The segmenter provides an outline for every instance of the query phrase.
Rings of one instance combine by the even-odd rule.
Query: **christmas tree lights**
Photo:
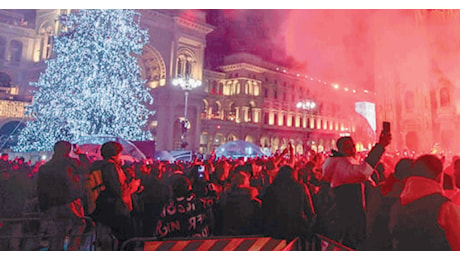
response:
[[[111,135],[135,141],[152,139],[150,132],[143,129],[153,112],[147,109],[146,104],[152,104],[153,100],[142,78],[136,56],[141,54],[143,47],[149,40],[147,31],[140,28],[140,14],[132,10],[115,10],[83,9],[59,17],[63,29],[59,35],[54,37],[53,58],[46,61],[47,68],[40,76],[37,82],[30,83],[36,87],[32,103],[27,107],[26,114],[30,119],[19,135],[18,143],[13,149],[19,152],[42,151],[51,151],[55,141],[62,140],[73,142],[83,136],[98,135]]]

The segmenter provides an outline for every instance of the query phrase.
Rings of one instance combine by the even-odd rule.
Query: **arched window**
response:
[[[212,82],[212,87],[211,94],[215,95],[216,93],[217,95],[217,82],[215,81]]]
[[[234,134],[233,133],[229,134],[229,136],[227,137],[227,141],[230,142],[230,141],[234,141],[238,140],[237,136]]]
[[[252,136],[248,135],[245,137],[245,141],[248,142],[253,143],[254,139]]]
[[[450,96],[449,89],[448,87],[444,87],[440,89],[440,106],[442,107],[449,106],[450,104]]]
[[[177,63],[177,73],[176,71],[177,76],[182,76],[182,74],[183,60],[180,58],[178,58]]]
[[[183,49],[178,52],[178,55],[176,61],[176,73],[178,77],[192,77],[193,75],[193,65],[196,61],[194,54],[189,50],[188,50]]]
[[[16,40],[12,40],[10,44],[10,58],[11,56],[10,62],[16,64],[20,63],[22,54],[22,49],[23,47],[22,42]]]
[[[214,145],[217,146],[218,146],[225,143],[226,139],[222,133],[216,133],[215,137],[214,138]]]
[[[188,58],[185,62],[185,76],[191,76],[192,72],[192,61],[189,59]]]
[[[270,139],[266,136],[262,136],[260,139],[260,145],[262,148],[266,148],[266,150],[268,146],[269,148],[270,143]]]
[[[203,100],[203,105],[202,103],[203,108],[201,112],[201,117],[202,119],[206,119],[207,117],[207,112],[209,108],[208,107],[208,102],[205,100]]]
[[[160,53],[153,47],[149,45],[145,45],[142,52],[142,56],[140,56],[138,61],[141,66],[141,70],[142,78],[147,80],[146,85],[151,88],[155,88],[161,86],[166,86],[166,67],[163,59]]]
[[[218,102],[214,102],[211,108],[211,114],[213,118],[220,118],[220,104]]]
[[[236,80],[232,86],[232,90],[231,93],[232,91],[231,95],[236,95],[240,93],[241,84],[237,81]]]
[[[260,96],[260,87],[255,81],[253,84],[254,90],[254,94],[252,95],[256,96]]]
[[[237,114],[236,106],[233,102],[230,106],[229,114],[228,115],[228,119],[232,121],[234,121],[236,118],[236,112]]]
[[[255,105],[254,101],[250,101],[249,103],[248,114],[248,121],[250,122],[255,121],[254,118],[254,111]]]

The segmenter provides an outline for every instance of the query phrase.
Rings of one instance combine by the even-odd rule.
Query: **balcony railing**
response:
[[[35,27],[34,23],[27,21],[22,15],[9,12],[8,12],[4,10],[0,10],[0,23],[7,24],[20,27],[33,29]]]

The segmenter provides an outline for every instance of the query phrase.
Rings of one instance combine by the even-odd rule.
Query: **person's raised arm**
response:
[[[391,142],[392,137],[391,136],[391,132],[388,132],[382,131],[379,137],[379,140],[371,150],[367,156],[365,160],[366,162],[370,164],[372,168],[375,168],[378,162],[383,154],[385,150],[385,146],[386,148]]]

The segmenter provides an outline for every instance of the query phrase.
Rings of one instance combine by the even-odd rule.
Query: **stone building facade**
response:
[[[187,149],[202,153],[208,153],[221,144],[236,139],[249,141],[272,152],[283,149],[292,141],[298,153],[303,153],[308,149],[319,151],[335,148],[335,140],[342,135],[354,135],[359,150],[368,149],[375,141],[375,132],[364,118],[355,111],[355,103],[364,101],[373,103],[375,96],[373,92],[344,88],[334,83],[290,71],[248,53],[237,53],[227,56],[221,66],[214,68],[204,68],[206,36],[216,28],[206,22],[206,13],[199,10],[172,10],[138,10],[141,14],[141,27],[148,29],[150,40],[139,59],[143,77],[154,98],[154,103],[148,108],[156,112],[147,126],[154,136],[157,150],[174,150],[180,148],[182,125],[185,111],[190,122],[187,132]],[[44,60],[50,58],[52,53],[52,38],[59,30],[59,24],[56,19],[59,14],[71,10],[35,10],[32,21],[26,21],[25,15],[7,10],[0,10],[0,86],[0,130],[6,139],[12,128],[24,123],[24,106],[33,100],[29,83],[36,81],[45,68]],[[186,106],[184,90],[172,84],[173,78],[191,78],[202,81],[202,86],[190,91]],[[309,102],[307,106],[297,107],[298,102]]]
[[[455,33],[460,17],[456,10],[399,10],[397,24],[390,24],[392,19],[385,19],[386,13],[379,13],[375,20],[375,28],[381,28],[376,31],[374,47],[375,59],[375,78],[376,100],[378,115],[378,121],[393,121],[393,141],[390,147],[395,150],[422,153],[433,152],[451,154],[460,152],[460,139],[456,137],[456,129],[460,123],[460,79],[460,70],[456,64],[460,56],[459,39]],[[384,30],[390,26],[393,30]]]

